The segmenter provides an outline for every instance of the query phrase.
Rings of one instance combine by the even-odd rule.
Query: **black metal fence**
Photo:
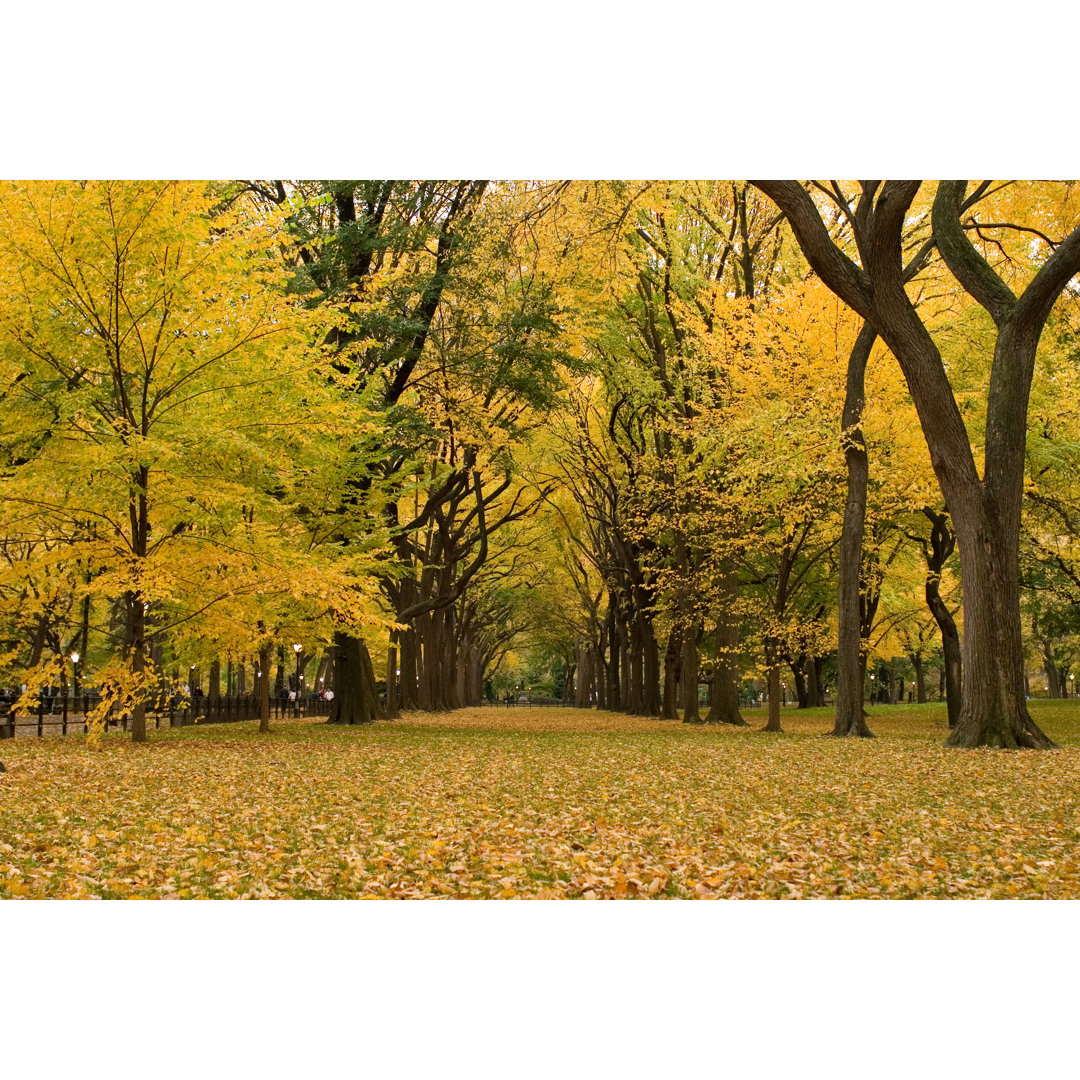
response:
[[[257,721],[259,717],[259,703],[257,697],[249,694],[217,697],[175,698],[147,709],[147,726],[156,728],[249,721]],[[98,704],[97,698],[80,696],[64,698],[42,698],[33,713],[14,715],[9,702],[0,703],[0,738],[14,738],[17,734],[41,737],[47,734],[87,733],[86,713]],[[275,697],[270,702],[271,719],[286,720],[329,715],[333,702],[312,698],[297,702]],[[128,718],[109,716],[106,721],[106,730],[119,728],[126,732],[129,725]]]

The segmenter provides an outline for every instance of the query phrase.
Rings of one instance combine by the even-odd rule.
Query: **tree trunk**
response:
[[[807,683],[807,694],[810,707],[820,707],[824,705],[821,686],[821,658],[808,656],[805,668]]]
[[[608,606],[606,621],[606,637],[608,652],[610,658],[607,668],[607,709],[614,711],[623,710],[624,704],[621,692],[620,637],[617,626],[617,601],[614,593],[609,593]]]
[[[1053,659],[1049,642],[1043,641],[1044,670],[1046,677],[1046,687],[1050,698],[1058,699],[1063,697],[1062,679],[1058,668]]]
[[[664,683],[661,715],[662,719],[673,720],[678,718],[678,677],[682,635],[681,629],[675,627],[670,631],[665,653],[664,668]]]
[[[620,696],[621,707],[624,712],[632,712],[631,697],[631,667],[630,632],[624,623],[618,623],[619,639],[619,658]]]
[[[642,637],[643,665],[643,686],[642,715],[658,718],[660,711],[660,672],[659,649],[651,621],[643,612],[638,614],[643,623]]]
[[[328,723],[361,724],[385,719],[385,714],[377,692],[371,660],[366,645],[361,638],[336,630],[334,637],[335,694]]]
[[[767,675],[768,720],[764,732],[781,732],[780,712],[781,696],[781,679],[778,661],[766,661],[770,663]]]
[[[867,726],[863,706],[862,622],[860,608],[861,569],[868,477],[868,459],[861,424],[865,395],[865,370],[877,333],[865,323],[856,340],[848,360],[841,436],[847,470],[847,491],[839,555],[837,696],[833,735],[871,737],[872,733]]]
[[[396,644],[396,632],[392,637],[388,650],[386,683],[387,687],[386,694],[386,712],[389,719],[397,719],[400,715],[400,710],[398,706],[398,678],[397,674],[398,658],[398,652]]]
[[[964,586],[964,636],[961,652],[961,690],[960,711],[946,745],[969,747],[979,746],[1049,748],[1054,745],[1030,717],[1025,702],[1024,664],[1019,603],[1019,511],[1014,515],[987,511],[988,496],[980,494],[979,500],[951,500],[950,505],[959,545]]]
[[[681,674],[683,693],[683,723],[699,724],[703,722],[699,710],[699,661],[696,625],[691,625],[685,632],[683,646],[683,656]]]
[[[737,570],[730,558],[722,561],[719,568],[722,599],[717,615],[714,633],[715,649],[715,663],[710,710],[706,717],[706,723],[722,723],[744,727],[747,723],[741,715],[738,696],[739,684],[739,624],[737,608],[739,586]]]
[[[269,672],[271,664],[271,647],[268,642],[259,648],[259,666],[262,674],[258,681],[259,709],[259,734],[268,734],[270,730],[270,683]]]
[[[805,674],[805,666],[807,659],[804,655],[800,655],[790,666],[792,670],[796,696],[799,710],[809,708],[809,698]]]
[[[129,654],[132,671],[136,678],[138,686],[132,708],[131,727],[132,741],[136,743],[146,742],[146,697],[141,685],[146,668],[145,617],[144,603],[140,594],[130,591],[127,595],[129,611]]]
[[[927,701],[925,674],[923,659],[921,654],[912,654],[910,659],[915,672],[916,680],[916,695],[917,703],[922,704]]]
[[[962,655],[959,634],[954,620],[938,591],[938,576],[930,576],[925,587],[925,596],[930,610],[938,624],[942,636],[943,665],[941,677],[941,690],[947,702],[948,722],[950,729],[955,728],[959,718],[962,700]]]

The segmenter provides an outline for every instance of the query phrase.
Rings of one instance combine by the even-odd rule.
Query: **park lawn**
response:
[[[873,741],[822,738],[832,724],[829,710],[783,711],[784,735],[764,735],[762,710],[747,710],[748,729],[713,728],[570,709],[484,708],[349,729],[311,722],[276,725],[272,736],[259,738],[250,724],[151,732],[144,747],[111,733],[96,753],[78,736],[0,742],[0,897],[833,897],[1080,897],[1080,829],[1076,818],[1080,777],[1080,702],[1033,701],[1032,714],[1063,748],[1052,752],[944,749],[945,713],[940,705],[872,709]]]

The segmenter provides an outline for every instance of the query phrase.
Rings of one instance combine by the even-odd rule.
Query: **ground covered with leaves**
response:
[[[1080,897],[1080,702],[1031,702],[1034,718],[1063,748],[1048,752],[944,749],[945,713],[941,706],[875,708],[872,740],[825,739],[832,717],[825,711],[784,711],[785,735],[763,735],[760,711],[748,710],[749,729],[700,727],[579,710],[484,708],[349,729],[314,722],[278,725],[268,738],[246,724],[153,732],[143,747],[111,734],[96,753],[80,737],[0,742],[0,897],[834,897]]]

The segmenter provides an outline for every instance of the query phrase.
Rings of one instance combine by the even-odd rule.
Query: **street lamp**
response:
[[[69,655],[73,665],[73,695],[76,699],[79,694],[78,671],[78,664],[80,660],[80,652],[74,651]]]
[[[296,655],[296,694],[295,699],[296,713],[299,712],[301,696],[301,660],[302,644],[295,642],[292,646]]]

